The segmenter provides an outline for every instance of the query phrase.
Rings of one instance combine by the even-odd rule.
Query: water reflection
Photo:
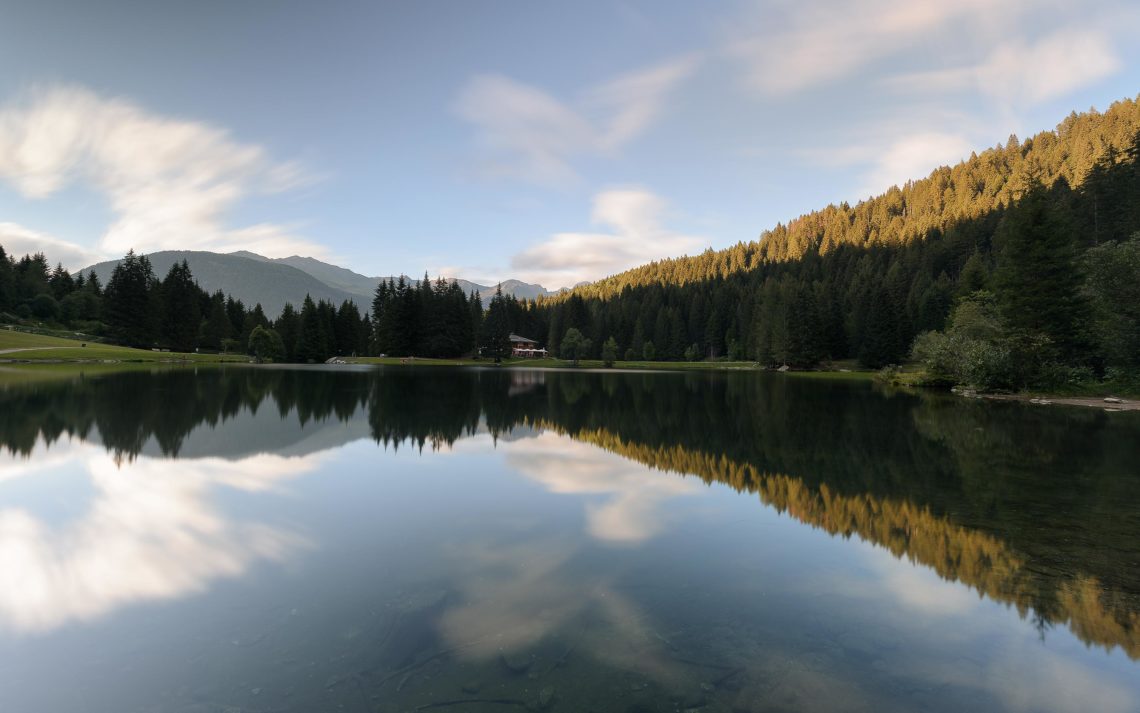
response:
[[[263,454],[234,461],[215,458],[175,460],[140,457],[128,468],[122,468],[115,457],[97,445],[75,442],[53,449],[51,456],[40,457],[46,446],[33,447],[27,455],[40,468],[66,462],[73,474],[89,483],[92,491],[81,514],[65,522],[48,522],[26,508],[0,507],[0,570],[6,574],[0,582],[0,620],[4,627],[23,632],[45,631],[69,622],[90,620],[129,603],[173,598],[204,590],[212,580],[241,575],[251,563],[262,559],[279,560],[306,543],[303,536],[261,523],[237,521],[225,515],[211,498],[221,488],[264,493],[319,467],[319,457],[291,458]],[[31,475],[26,464],[5,474]]]
[[[506,445],[507,462],[520,472],[543,485],[549,492],[592,497],[585,505],[587,532],[594,537],[607,542],[634,544],[640,543],[655,535],[668,525],[661,505],[667,499],[697,493],[701,489],[697,483],[683,479],[665,478],[634,463],[614,459],[605,453],[580,441],[570,440],[548,431],[532,438],[514,441]]]
[[[97,620],[136,603],[167,601],[209,591],[265,562],[287,561],[317,550],[312,593],[294,581],[269,618],[278,632],[258,658],[293,677],[316,677],[315,693],[284,685],[279,702],[238,700],[260,685],[237,683],[228,694],[247,709],[415,707],[439,699],[438,690],[541,707],[540,691],[551,686],[578,706],[640,710],[712,706],[835,710],[875,707],[1002,707],[1014,710],[1071,710],[1090,699],[1102,710],[1132,710],[1136,691],[1067,650],[1069,638],[1140,659],[1140,473],[1140,420],[1131,415],[976,403],[752,374],[642,374],[510,371],[222,368],[119,374],[9,387],[0,394],[0,444],[10,455],[0,466],[0,566],[13,575],[0,584],[0,613],[7,627],[26,635]],[[329,521],[269,517],[239,496],[253,493],[314,507],[331,498]],[[47,477],[82,497],[80,506],[54,509],[30,483]],[[753,495],[708,507],[712,483]],[[335,620],[335,638],[318,622]],[[582,683],[584,660],[595,678]]]

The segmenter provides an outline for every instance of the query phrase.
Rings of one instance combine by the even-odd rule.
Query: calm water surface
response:
[[[181,369],[45,378],[6,373],[0,396],[0,712],[41,713],[396,711],[1070,711],[1140,711],[1140,414],[974,402],[766,374],[604,373],[488,370],[341,369]]]

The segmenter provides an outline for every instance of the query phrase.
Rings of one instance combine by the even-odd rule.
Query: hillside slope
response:
[[[1071,113],[1052,131],[1043,131],[1022,142],[1014,136],[955,165],[936,169],[928,177],[912,181],[856,204],[833,204],[764,231],[756,241],[743,242],[726,249],[657,261],[573,289],[569,293],[601,299],[618,295],[624,287],[657,284],[678,284],[725,277],[766,264],[798,260],[810,253],[825,255],[842,246],[865,248],[903,246],[917,241],[942,238],[956,227],[977,222],[1009,205],[1022,188],[1027,170],[1040,171],[1040,179],[1048,187],[1060,182],[1074,189],[1099,176],[1093,167],[1105,158],[1111,166],[1123,160],[1140,128],[1140,97],[1115,102],[1104,112]],[[1089,244],[1126,237],[1089,214],[1085,238]]]
[[[702,355],[808,368],[822,361],[855,358],[873,369],[907,359],[917,335],[945,328],[954,307],[970,294],[1001,337],[1016,340],[997,349],[1004,354],[1018,348],[1017,334],[1039,346],[1032,361],[1020,355],[1011,360],[1063,379],[1064,370],[1131,369],[1131,360],[1118,357],[1130,348],[1135,301],[1125,294],[1129,285],[1140,283],[1123,264],[1132,246],[1114,256],[1104,251],[1140,232],[1140,100],[1124,99],[1103,112],[1072,113],[1055,128],[1022,141],[1012,136],[1004,143],[858,204],[831,205],[764,232],[760,239],[717,251],[654,262],[540,301],[539,318],[548,324],[547,343],[556,345],[572,326],[592,340],[592,358],[610,337],[625,358],[685,360]],[[1099,281],[1086,280],[1094,248],[1101,267]]]

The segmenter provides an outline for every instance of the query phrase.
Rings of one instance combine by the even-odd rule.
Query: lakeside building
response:
[[[539,348],[537,341],[512,333],[509,336],[512,352],[512,357],[521,358],[543,358],[549,354],[545,348]]]

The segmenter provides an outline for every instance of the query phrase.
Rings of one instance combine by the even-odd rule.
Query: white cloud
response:
[[[9,256],[19,257],[28,254],[43,252],[49,260],[63,264],[65,268],[75,270],[102,260],[102,255],[77,244],[62,240],[49,235],[32,230],[11,222],[0,222],[0,244]]]
[[[203,249],[223,252],[251,248],[248,238],[251,230],[258,236],[257,251],[273,256],[295,254],[326,254],[320,246],[291,234],[287,228],[268,223],[238,230],[226,225],[226,213],[247,196],[284,190],[308,180],[297,164],[272,162],[261,147],[237,142],[223,130],[203,123],[158,116],[124,100],[104,98],[83,88],[60,86],[31,92],[0,109],[0,177],[30,199],[45,199],[76,181],[104,195],[115,218],[99,238],[98,249],[106,256],[118,256],[130,249],[146,252],[165,249]]]
[[[1092,30],[1080,31],[1066,30],[1048,36],[1033,44],[1015,42],[999,47],[983,61],[975,65],[931,72],[921,72],[892,78],[888,83],[894,87],[908,91],[943,92],[951,91],[975,91],[1018,106],[1037,103],[1058,97],[1080,87],[1108,76],[1120,68],[1121,62],[1112,45],[1111,38],[1104,32]]]
[[[592,222],[612,228],[610,233],[559,233],[515,255],[510,266],[526,281],[540,283],[549,288],[575,285],[579,282],[595,280],[655,260],[690,253],[704,247],[705,241],[701,238],[674,233],[660,225],[666,207],[663,200],[647,190],[636,188],[606,190],[594,197]]]
[[[1111,17],[1121,12],[1114,1],[1091,7],[1068,5],[1051,0],[1014,0],[997,4],[986,0],[912,0],[906,4],[888,0],[848,0],[841,2],[791,3],[765,7],[730,30],[727,54],[744,63],[749,85],[771,95],[800,91],[859,74],[893,75],[899,66],[914,66],[918,63],[950,64],[953,68],[911,73],[889,81],[905,88],[925,91],[970,88],[1012,102],[1037,102],[1060,95],[1107,76],[1121,67],[1113,46]],[[1043,39],[1031,43],[1027,38],[1043,35]],[[976,56],[986,58],[973,62],[965,59]]]
[[[962,135],[936,132],[923,132],[900,137],[878,152],[873,160],[873,166],[864,174],[861,195],[872,195],[880,193],[893,185],[903,185],[907,180],[924,178],[937,167],[944,165],[952,165],[968,157],[974,148],[972,142]]]
[[[891,0],[858,0],[854,2],[792,3],[779,8],[766,7],[762,15],[743,25],[753,27],[746,36],[739,36],[729,43],[729,54],[745,62],[750,84],[766,92],[776,94],[796,91],[847,76],[872,63],[907,48],[921,45],[954,21],[965,20],[979,21],[984,16],[995,22],[1004,14],[1015,12],[1020,2],[1002,3],[1000,8],[987,0],[961,0],[957,3],[938,0],[913,0],[904,4]]]
[[[650,69],[626,75],[586,91],[575,104],[567,104],[539,88],[499,75],[483,75],[473,78],[462,91],[456,105],[458,115],[477,127],[477,143],[483,155],[481,170],[490,176],[509,177],[547,184],[565,184],[577,178],[572,162],[580,156],[606,154],[618,149],[644,132],[660,113],[668,92],[695,70],[699,62],[697,55],[688,55]]]

